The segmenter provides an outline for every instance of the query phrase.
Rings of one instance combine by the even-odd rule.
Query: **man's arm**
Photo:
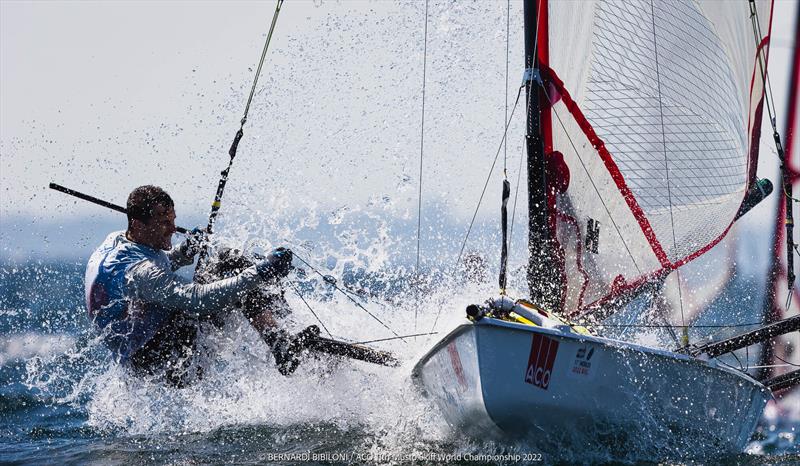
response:
[[[158,303],[166,307],[180,309],[188,313],[203,316],[212,314],[241,298],[243,293],[259,285],[262,281],[255,267],[248,268],[236,276],[207,284],[185,283],[173,273],[157,266],[152,262],[147,260],[135,265],[126,273],[126,281],[135,298],[148,302]]]

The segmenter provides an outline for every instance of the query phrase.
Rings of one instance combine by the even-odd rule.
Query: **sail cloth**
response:
[[[562,152],[570,173],[570,185],[564,194],[556,194],[557,237],[565,255],[567,275],[565,311],[576,313],[619,296],[653,278],[657,279],[707,251],[726,235],[756,170],[764,86],[757,54],[766,62],[772,2],[755,1],[762,38],[754,36],[749,2],[740,0],[705,2],[687,0],[563,1],[540,1],[538,5],[548,23],[539,25],[547,42],[538,49],[552,107],[550,128],[545,127],[546,150]]]

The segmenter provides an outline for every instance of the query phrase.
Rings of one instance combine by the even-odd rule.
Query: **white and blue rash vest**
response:
[[[90,318],[104,333],[106,343],[120,362],[126,363],[134,353],[148,342],[176,311],[191,316],[204,316],[220,311],[240,297],[242,293],[259,285],[262,281],[254,267],[250,267],[237,276],[202,285],[190,281],[175,274],[174,270],[192,263],[192,259],[183,255],[179,248],[174,248],[168,253],[127,239],[124,232],[116,232],[109,235],[99,248],[93,253],[88,262],[85,279],[85,299]]]

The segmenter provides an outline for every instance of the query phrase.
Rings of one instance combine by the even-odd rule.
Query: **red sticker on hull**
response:
[[[452,341],[447,347],[448,352],[450,356],[452,366],[457,379],[462,388],[467,388],[467,384],[460,358],[455,342],[456,341]]]
[[[548,389],[551,379],[552,371],[558,348],[559,343],[558,341],[539,334],[533,334],[532,339],[531,351],[525,375],[525,382],[546,390]]]

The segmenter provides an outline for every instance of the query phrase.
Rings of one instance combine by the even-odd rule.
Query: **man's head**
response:
[[[174,203],[170,196],[161,188],[146,184],[135,189],[130,194],[127,201],[128,228],[127,237],[131,240],[158,249],[167,250],[171,249],[171,237],[176,232]]]

